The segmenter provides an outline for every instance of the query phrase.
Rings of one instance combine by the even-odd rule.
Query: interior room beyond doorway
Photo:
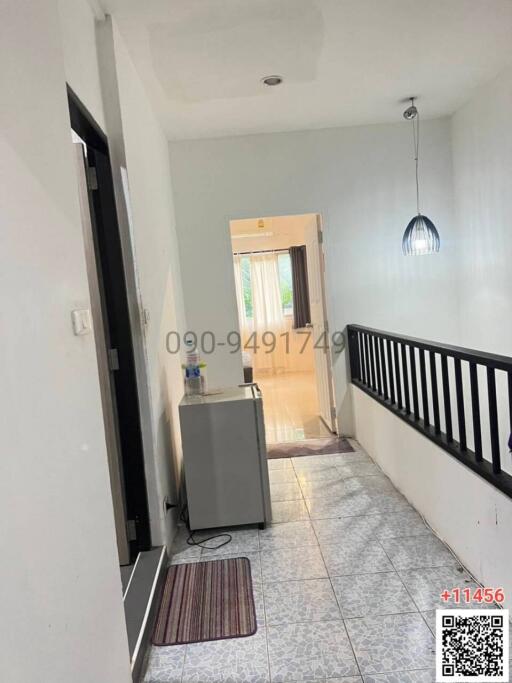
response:
[[[323,419],[319,395],[322,387],[318,377],[319,366],[324,364],[315,347],[311,295],[314,285],[310,280],[314,275],[313,255],[307,253],[307,234],[317,236],[318,217],[315,213],[302,215],[235,220],[230,222],[239,321],[243,352],[245,381],[257,382],[263,394],[267,442],[272,443],[325,437],[331,434],[329,422]]]

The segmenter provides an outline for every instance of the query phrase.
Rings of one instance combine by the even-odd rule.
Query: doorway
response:
[[[321,217],[317,213],[249,219],[231,220],[230,227],[245,381],[255,381],[263,392],[267,443],[289,442],[328,437],[337,433],[337,426],[332,377],[331,351],[332,341],[329,336],[325,301],[324,267]]]
[[[73,151],[76,164],[85,253],[103,413],[119,560],[121,566],[130,566],[141,551],[150,549],[151,544],[138,392],[124,265],[107,139],[72,90],[68,89]]]

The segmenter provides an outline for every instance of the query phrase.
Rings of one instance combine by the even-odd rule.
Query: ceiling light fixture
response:
[[[432,254],[438,252],[440,248],[440,238],[437,229],[431,220],[420,213],[419,184],[419,174],[418,170],[419,162],[419,112],[414,102],[415,98],[410,97],[411,105],[404,111],[403,117],[412,124],[415,166],[417,215],[411,219],[405,230],[402,241],[402,247],[404,255],[423,255]]]
[[[279,85],[283,82],[283,78],[281,76],[277,75],[272,75],[268,76],[261,79],[261,82],[265,85],[269,87],[273,87]]]

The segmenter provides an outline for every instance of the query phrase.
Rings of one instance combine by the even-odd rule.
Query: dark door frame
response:
[[[119,369],[113,373],[118,417],[127,517],[129,529],[135,533],[129,535],[131,558],[135,559],[138,553],[151,548],[151,540],[140,409],[130,317],[121,239],[115,201],[114,189],[107,138],[72,89],[67,87],[71,127],[87,145],[87,164],[95,170],[97,188],[89,191],[91,218],[98,250],[107,322],[112,347],[117,349]]]

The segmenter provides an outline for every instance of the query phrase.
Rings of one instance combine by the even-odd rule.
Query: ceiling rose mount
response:
[[[414,120],[418,115],[418,110],[415,104],[416,97],[410,97],[403,101],[406,102],[410,102],[410,106],[403,112],[403,117],[408,121]]]

